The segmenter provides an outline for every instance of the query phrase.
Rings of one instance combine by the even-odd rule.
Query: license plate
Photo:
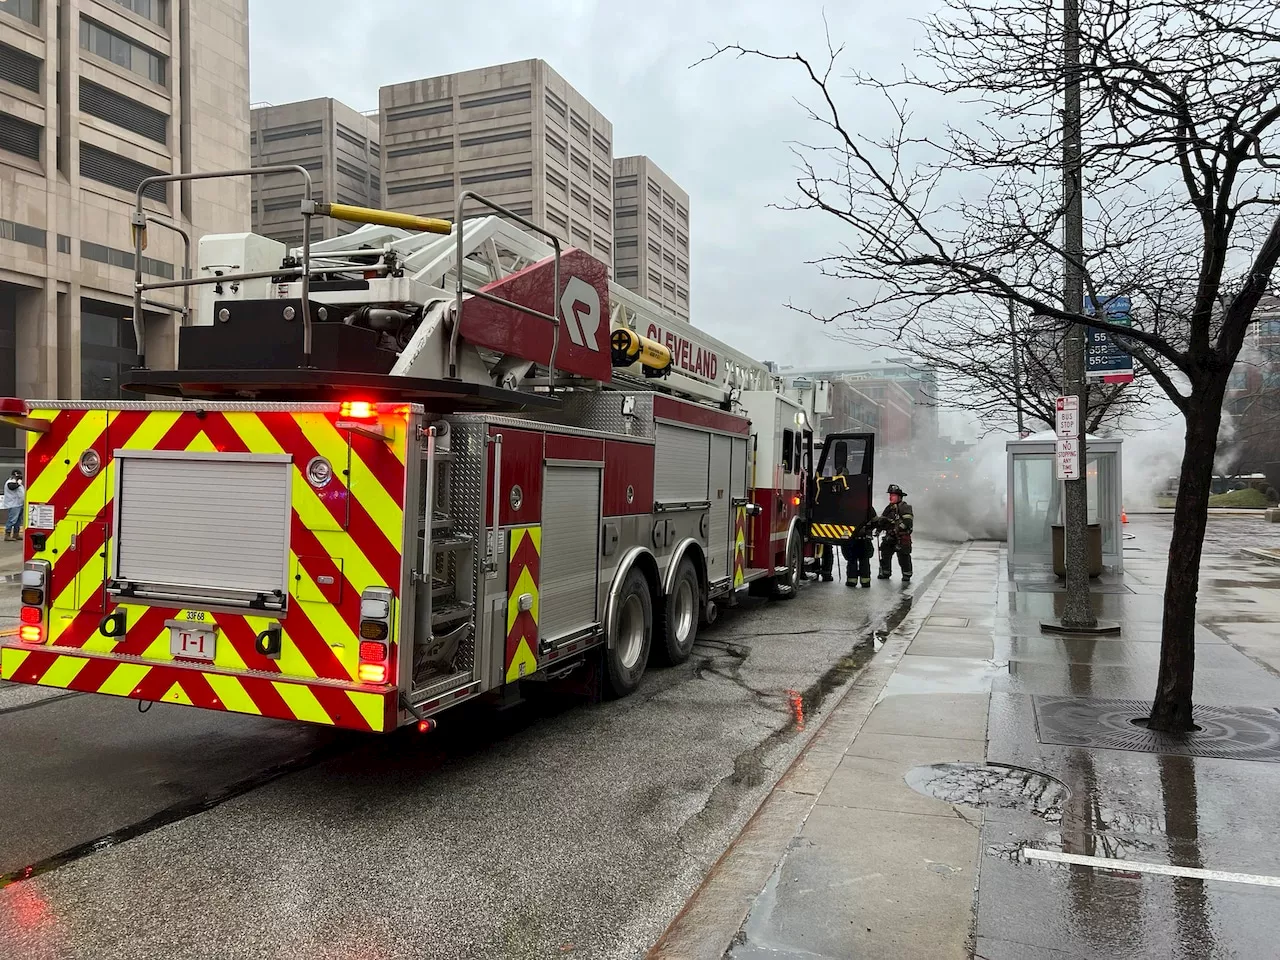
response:
[[[177,658],[214,661],[217,635],[215,631],[184,626],[170,626],[170,650],[172,655]]]

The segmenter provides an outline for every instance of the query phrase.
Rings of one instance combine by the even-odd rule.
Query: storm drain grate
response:
[[[1193,707],[1193,720],[1202,729],[1185,735],[1171,735],[1149,730],[1131,721],[1149,716],[1151,703],[1146,701],[1042,696],[1033,696],[1039,742],[1048,744],[1126,750],[1150,753],[1273,762],[1280,761],[1280,713],[1273,709],[1244,707],[1198,706]]]
[[[1019,581],[1018,586],[1019,592],[1028,593],[1048,593],[1065,595],[1065,587],[1062,582],[1057,580],[1041,582],[1033,581],[1029,582]],[[1124,584],[1091,582],[1089,586],[1090,592],[1094,594],[1121,595],[1128,595],[1134,592]]]

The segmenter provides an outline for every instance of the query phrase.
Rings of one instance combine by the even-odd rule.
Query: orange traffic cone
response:
[[[1121,517],[1121,523],[1126,524],[1129,522],[1127,516],[1127,515],[1122,506]]]

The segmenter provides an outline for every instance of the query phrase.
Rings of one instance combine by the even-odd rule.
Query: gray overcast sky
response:
[[[796,71],[753,60],[723,60],[690,69],[714,41],[817,54],[822,48],[822,5],[811,0],[644,0],[638,3],[598,0],[489,0],[483,3],[442,3],[437,0],[310,0],[305,6],[283,0],[250,0],[251,98],[276,103],[329,95],[361,111],[377,108],[379,86],[528,58],[543,58],[614,123],[615,155],[647,154],[691,194],[691,289],[693,322],[757,358],[797,365],[857,361],[867,356],[827,338],[818,324],[784,309],[787,299],[820,310],[836,308],[842,296],[839,285],[823,280],[804,260],[835,248],[843,232],[835,222],[819,215],[768,210],[794,192],[794,166],[786,141],[813,135],[792,97],[806,91]],[[931,10],[935,0],[908,0],[902,3],[844,0],[826,8],[834,40],[847,43],[846,66],[890,75],[909,59],[921,32],[914,20]],[[862,133],[881,132],[883,117],[871,117]]]

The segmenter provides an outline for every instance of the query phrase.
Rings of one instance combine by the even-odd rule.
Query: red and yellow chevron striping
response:
[[[295,690],[296,681],[354,683],[357,674],[360,592],[381,585],[400,595],[408,432],[407,407],[378,417],[389,442],[338,428],[338,405],[308,405],[303,412],[219,404],[200,412],[140,404],[114,404],[105,409],[34,409],[32,416],[51,421],[48,434],[28,434],[28,503],[51,506],[55,519],[38,552],[28,531],[27,559],[43,559],[51,564],[48,647],[5,651],[3,678],[19,653],[35,656],[51,649],[134,660],[106,660],[135,669],[167,664],[181,673],[176,702],[208,705],[193,676],[218,677],[233,701],[255,705],[244,712],[329,723],[305,701],[310,695]],[[281,656],[274,660],[256,653],[253,640],[275,618],[222,612],[197,612],[219,631],[212,671],[194,670],[170,653],[166,620],[183,619],[189,611],[128,603],[117,606],[104,590],[112,557],[116,450],[141,450],[284,454],[292,458],[289,594],[286,612],[278,618],[283,630]],[[333,464],[333,479],[319,491],[306,480],[305,467],[317,455]],[[128,626],[123,640],[104,637],[97,631],[103,615],[124,609]],[[77,468],[84,451],[95,450],[103,467],[94,475]],[[236,695],[226,681],[261,691],[262,703]],[[301,717],[287,698],[294,697],[309,717]],[[249,671],[263,676],[231,676]]]
[[[746,525],[746,506],[740,506],[736,509],[734,543],[733,585],[735,589],[743,585],[745,581],[746,551],[745,531]]]
[[[509,533],[509,551],[507,613],[507,633],[505,659],[505,679],[511,682],[536,671],[538,641],[541,526],[513,528]],[[520,597],[526,595],[531,598],[528,610],[520,610]]]
[[[356,730],[382,732],[396,727],[397,696],[395,691],[375,688],[354,689],[328,683],[275,679],[267,676],[235,675],[201,670],[192,666],[151,664],[137,658],[125,661],[107,656],[62,653],[51,649],[12,644],[0,647],[0,671],[7,680],[75,691],[104,694],[343,727]]]

